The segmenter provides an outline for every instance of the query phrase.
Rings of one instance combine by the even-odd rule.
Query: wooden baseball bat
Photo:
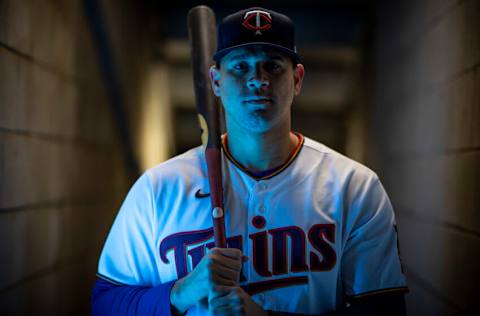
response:
[[[225,248],[227,247],[225,230],[224,215],[223,186],[222,188],[220,124],[219,117],[219,106],[216,98],[213,93],[209,76],[209,69],[213,62],[212,57],[216,49],[216,23],[214,11],[206,6],[201,5],[193,8],[188,12],[188,28],[191,51],[191,56],[196,104],[200,126],[202,130],[202,142],[206,149],[205,154],[207,165],[211,199],[215,246]]]

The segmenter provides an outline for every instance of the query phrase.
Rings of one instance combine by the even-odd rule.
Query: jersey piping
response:
[[[292,132],[299,140],[298,144],[290,155],[284,163],[279,166],[272,168],[273,172],[259,177],[244,167],[241,163],[236,160],[230,152],[228,146],[228,137],[226,133],[222,136],[222,146],[225,154],[228,159],[241,170],[257,181],[262,180],[270,179],[279,174],[291,165],[291,164],[298,156],[300,152],[303,147],[304,141],[304,136],[301,134],[296,132]]]
[[[350,299],[355,299],[373,296],[386,293],[395,292],[401,292],[408,293],[409,291],[408,287],[406,286],[402,286],[404,287],[394,287],[390,288],[378,289],[350,296]]]
[[[120,282],[119,282],[101,274],[97,272],[96,274],[97,278],[101,279],[115,285],[119,286],[123,286],[127,285],[127,284]]]

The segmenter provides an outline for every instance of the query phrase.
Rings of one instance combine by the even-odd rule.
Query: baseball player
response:
[[[98,277],[92,301],[94,315],[353,315],[405,315],[404,293],[407,289],[398,253],[394,214],[389,199],[376,174],[366,167],[301,134],[291,131],[291,106],[295,96],[300,93],[305,70],[295,49],[293,24],[287,16],[262,8],[250,8],[227,16],[219,26],[218,45],[210,75],[214,94],[221,99],[225,112],[227,132],[222,138],[223,149],[222,162],[225,208],[225,219],[228,248],[214,248],[207,173],[203,148],[196,148],[156,166],[144,173],[130,190],[113,224],[103,249],[98,266]]]

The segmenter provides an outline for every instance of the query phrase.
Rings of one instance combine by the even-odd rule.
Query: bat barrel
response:
[[[216,49],[216,23],[214,11],[207,6],[201,5],[191,9],[188,14],[188,25],[189,37],[191,45],[191,55],[194,83],[196,101],[198,112],[206,122],[208,126],[202,126],[203,129],[208,128],[208,130],[202,132],[207,133],[207,140],[206,147],[220,147],[220,132],[218,102],[212,92],[211,83],[209,79],[209,69],[213,62],[212,57]]]
[[[212,212],[215,246],[224,248],[227,246],[226,239],[224,217],[223,189],[222,184],[220,138],[219,111],[216,98],[213,94],[211,84],[209,77],[209,69],[213,62],[212,57],[216,49],[216,24],[214,12],[208,6],[198,6],[191,9],[188,14],[188,23],[189,37],[191,45],[191,52],[195,94],[197,109],[202,130],[202,141],[206,147],[205,155],[207,164],[212,206]]]

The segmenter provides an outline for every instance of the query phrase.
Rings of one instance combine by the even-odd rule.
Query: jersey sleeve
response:
[[[109,233],[100,257],[97,276],[108,281],[124,285],[134,285],[151,286],[160,283],[158,272],[156,268],[155,257],[154,230],[153,232],[155,206],[151,181],[147,173],[144,173],[136,182],[132,187],[126,197],[116,217]]]
[[[348,214],[350,221],[350,232],[344,247],[341,263],[341,272],[344,291],[347,297],[358,297],[374,293],[401,290],[407,290],[399,256],[397,235],[393,208],[385,191],[377,176],[373,175],[363,184],[358,192],[353,196],[349,206]]]
[[[155,287],[135,286],[123,286],[115,285],[102,279],[98,279],[95,284],[92,294],[92,302],[91,307],[93,316],[129,316],[133,315],[150,316],[172,316],[172,309],[167,307],[170,306],[170,292],[175,281],[166,282]]]

